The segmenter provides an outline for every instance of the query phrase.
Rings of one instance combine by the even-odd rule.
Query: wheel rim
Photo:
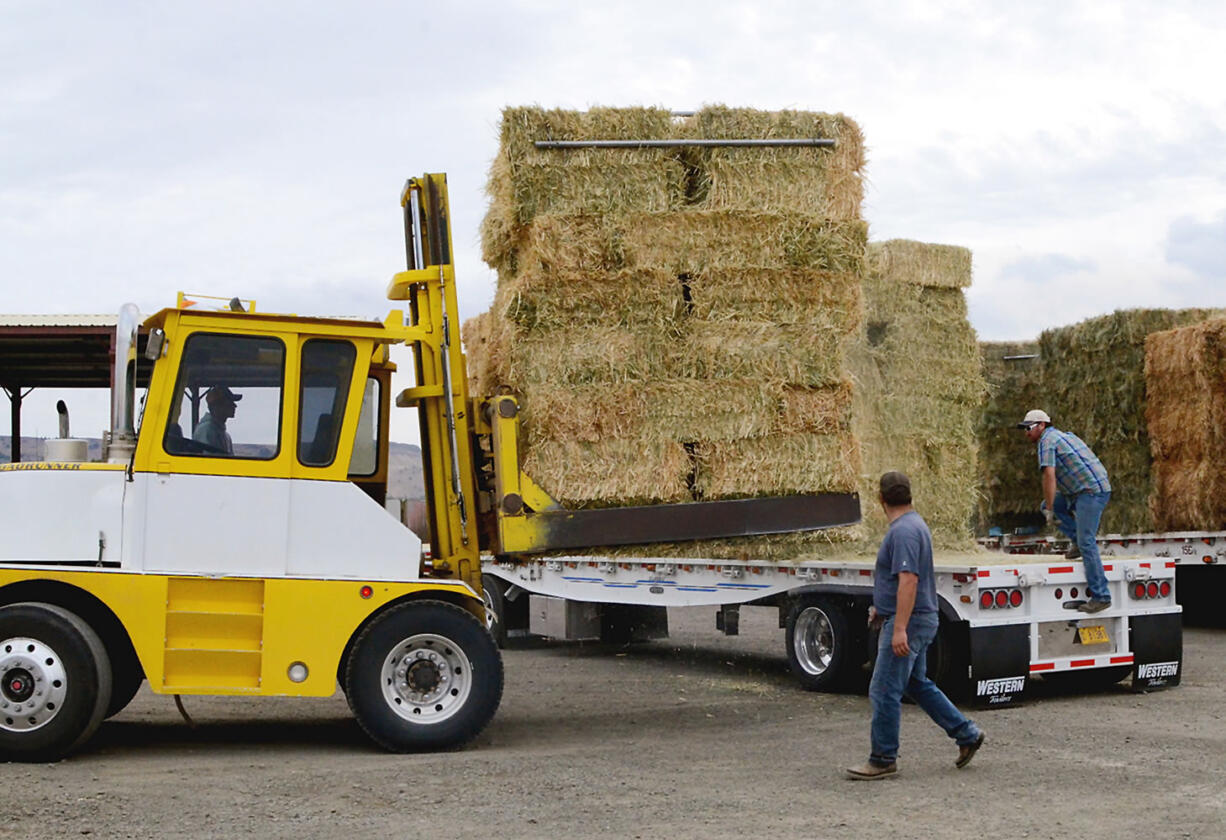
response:
[[[53,720],[63,705],[68,686],[67,673],[58,654],[51,647],[37,640],[26,638],[11,638],[0,642],[0,731],[25,732],[40,728]]]
[[[794,647],[797,661],[802,669],[807,673],[814,676],[824,674],[830,666],[834,653],[834,638],[833,629],[829,618],[823,610],[813,605],[804,609],[797,618],[794,631]]]
[[[449,719],[464,707],[472,688],[472,668],[468,658],[460,647],[445,637],[433,634],[419,634],[404,640],[395,646],[385,660],[382,672],[383,696],[389,707],[404,720],[419,724],[435,724]]]
[[[494,606],[492,596],[488,588],[484,587],[482,588],[485,613],[485,617],[486,627],[488,631],[493,632],[497,623],[498,619]]]

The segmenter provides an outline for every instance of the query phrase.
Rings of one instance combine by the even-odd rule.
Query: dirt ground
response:
[[[841,769],[867,754],[868,703],[864,694],[824,695],[801,691],[789,674],[774,611],[743,609],[739,638],[716,634],[712,608],[671,611],[672,638],[626,648],[574,643],[520,643],[505,651],[506,691],[498,716],[473,746],[451,753],[399,756],[380,753],[364,739],[340,694],[326,700],[184,699],[196,727],[185,724],[170,699],[143,692],[78,755],[54,765],[0,765],[0,837],[328,837],[567,838],[874,837],[985,838],[1221,837],[1226,823],[1226,630],[1186,629],[1184,684],[1166,692],[1134,696],[1123,685],[1086,696],[1048,685],[1022,707],[975,713],[989,739],[969,769],[954,770],[955,746],[912,705],[905,709],[899,775],[876,782],[845,781]]]

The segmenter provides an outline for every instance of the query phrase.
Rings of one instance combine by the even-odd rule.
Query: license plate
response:
[[[1078,626],[1078,636],[1080,643],[1084,645],[1109,643],[1109,638],[1104,626],[1100,625]]]

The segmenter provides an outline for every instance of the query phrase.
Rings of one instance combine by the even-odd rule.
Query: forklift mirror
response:
[[[144,355],[147,360],[154,361],[158,360],[163,355],[165,348],[165,332],[160,328],[154,328],[149,333]]]

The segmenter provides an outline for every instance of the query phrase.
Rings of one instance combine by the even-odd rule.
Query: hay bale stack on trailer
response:
[[[870,244],[864,281],[865,325],[852,344],[851,359],[857,382],[854,428],[860,438],[864,461],[863,508],[871,542],[885,531],[884,517],[873,502],[877,491],[872,481],[885,470],[901,469],[912,477],[917,505],[930,525],[936,545],[948,548],[969,547],[975,502],[976,425],[985,388],[976,335],[968,320],[964,289],[971,284],[971,252],[962,247],[899,240]]]
[[[1007,532],[1022,528],[1039,528],[1045,523],[1037,505],[1041,494],[1037,482],[1035,448],[1016,430],[1016,425],[1028,410],[1043,405],[1043,397],[1039,383],[1041,369],[1038,342],[981,342],[980,347],[988,393],[976,424],[976,436],[978,444],[978,490],[975,533],[983,535],[995,527]]]
[[[493,308],[466,326],[465,341],[489,355],[473,374],[476,393],[507,386],[521,398],[525,470],[555,498],[572,507],[856,490],[859,479],[858,444],[851,430],[851,385],[843,353],[847,338],[860,326],[865,225],[859,218],[863,145],[855,123],[839,115],[712,108],[681,120],[660,109],[594,109],[583,113],[515,107],[504,111],[500,150],[490,172],[491,205],[483,227],[483,255],[500,275]],[[697,138],[834,138],[835,148],[800,148],[538,149],[536,140],[675,140]]]
[[[1042,364],[1041,385],[1042,402],[1057,427],[1074,432],[1089,444],[1108,470],[1113,489],[1111,501],[1104,513],[1099,533],[1138,533],[1158,530],[1148,502],[1155,489],[1147,415],[1145,362],[1147,337],[1154,333],[1194,324],[1220,313],[1204,309],[1168,310],[1140,309],[1120,311],[1042,333],[1039,339]]]
[[[1219,318],[1194,325],[1150,334],[1145,341],[1146,420],[1152,453],[1153,479],[1150,509],[1155,528],[1162,531],[1206,530],[1213,531],[1226,529],[1226,318]]]

